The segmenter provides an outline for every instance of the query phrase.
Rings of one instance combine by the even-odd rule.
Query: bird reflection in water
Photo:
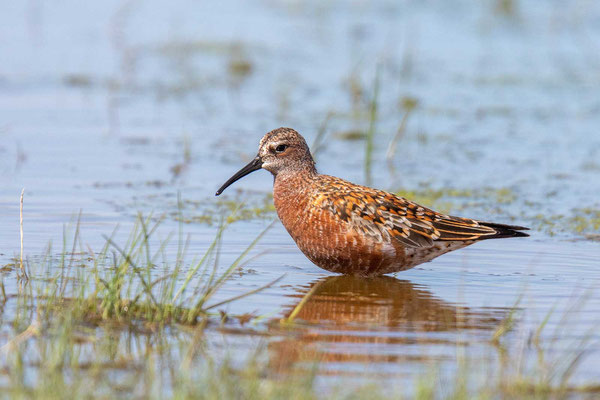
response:
[[[420,361],[431,360],[432,356],[441,358],[455,355],[456,345],[467,345],[471,343],[489,341],[493,332],[507,315],[510,310],[505,308],[469,308],[447,302],[433,295],[426,287],[387,276],[369,278],[350,276],[331,276],[314,281],[309,288],[302,288],[301,293],[291,296],[298,300],[285,313],[284,321],[294,322],[291,335],[283,335],[282,339],[273,341],[269,343],[271,367],[281,371],[303,361],[318,361],[322,363],[389,363],[403,361]],[[414,346],[420,346],[418,351],[414,351]],[[425,352],[423,347],[431,349]]]

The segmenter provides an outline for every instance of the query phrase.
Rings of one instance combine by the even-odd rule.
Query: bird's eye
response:
[[[279,144],[275,149],[276,154],[277,153],[281,153],[285,151],[287,149],[288,145],[283,144]]]

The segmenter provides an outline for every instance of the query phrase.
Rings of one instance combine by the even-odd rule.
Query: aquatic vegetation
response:
[[[171,167],[170,170],[172,174],[174,180],[180,177],[181,174],[187,170],[192,159],[191,152],[191,142],[189,136],[185,135],[182,141],[182,160]]]
[[[378,102],[380,79],[380,68],[378,65],[375,75],[373,86],[373,92],[369,109],[369,126],[366,133],[365,152],[365,159],[364,163],[365,179],[368,185],[371,181],[371,176],[372,160],[374,148],[374,140],[376,129],[378,114]]]
[[[508,204],[513,202],[516,198],[516,194],[509,188],[487,188],[469,189],[447,188],[430,188],[425,185],[421,188],[413,190],[408,189],[404,190],[395,191],[396,194],[416,202],[445,213],[466,209],[470,203],[477,200],[482,201],[488,201],[503,204]]]
[[[335,112],[329,111],[325,116],[318,129],[314,140],[311,146],[311,153],[315,161],[318,154],[325,146],[326,139],[328,131],[328,126],[330,122],[336,114]]]
[[[210,317],[209,310],[230,301],[221,301],[217,304],[207,304],[218,289],[244,262],[249,252],[265,233],[266,229],[226,268],[220,267],[218,254],[223,232],[227,226],[226,222],[221,223],[212,242],[203,256],[198,261],[188,266],[184,281],[180,283],[180,275],[185,261],[187,244],[180,229],[178,245],[178,258],[167,275],[156,276],[154,270],[159,262],[164,264],[164,248],[170,243],[170,237],[159,243],[156,252],[151,249],[152,236],[162,222],[161,218],[154,222],[152,216],[145,217],[139,216],[126,243],[122,246],[117,244],[112,237],[107,237],[104,247],[97,253],[85,249],[80,238],[79,225],[75,228],[72,245],[67,246],[66,231],[62,251],[59,257],[54,256],[51,245],[40,261],[26,263],[27,276],[22,277],[24,287],[16,294],[20,301],[19,306],[37,313],[37,318],[52,319],[57,312],[70,318],[95,325],[110,321],[128,325],[141,323],[146,324],[161,324],[172,323],[197,325]]]
[[[244,192],[231,197],[224,196],[214,201],[205,201],[183,200],[181,213],[178,211],[173,211],[169,214],[175,219],[187,223],[202,223],[214,225],[224,218],[228,224],[238,221],[244,221],[260,219],[268,219],[274,217],[275,213],[275,208],[273,204],[273,197],[272,193],[254,193]],[[245,198],[245,201],[233,200],[236,199]]]
[[[600,209],[588,208],[584,208],[580,209],[575,209],[575,215],[570,217],[567,222],[572,229],[576,232],[580,233],[590,231],[600,231]]]
[[[115,308],[104,315],[77,305],[86,299],[83,288],[76,288],[100,255],[66,252],[63,268],[55,274],[44,274],[45,278],[32,273],[32,280],[10,296],[0,299],[0,317],[14,335],[0,346],[0,390],[11,398],[63,398],[67,397],[112,398],[289,399],[314,399],[399,398],[432,399],[507,398],[564,399],[573,397],[592,398],[600,393],[600,386],[592,383],[577,384],[571,382],[572,374],[588,351],[590,340],[587,336],[558,352],[553,347],[560,333],[544,340],[550,313],[540,323],[536,331],[522,337],[515,337],[522,311],[520,297],[487,339],[494,355],[482,359],[468,351],[469,347],[456,343],[458,356],[455,367],[450,373],[443,372],[432,358],[429,370],[417,375],[413,387],[369,384],[331,385],[326,392],[321,390],[316,380],[321,361],[299,362],[288,366],[279,353],[271,354],[272,349],[257,342],[242,359],[234,357],[234,351],[218,348],[220,330],[235,329],[249,335],[281,335],[292,338],[308,326],[298,318],[302,309],[323,286],[319,283],[307,292],[287,319],[275,325],[261,323],[244,330],[233,318],[220,318],[216,314],[195,323],[174,318],[165,318],[156,310],[139,310],[135,313],[115,304]],[[463,308],[448,309],[436,299],[430,298],[440,309],[440,318],[455,318],[456,325],[468,329]],[[349,296],[348,292],[340,292],[334,284],[324,295]],[[321,284],[348,281],[348,277],[330,277]],[[14,310],[14,317],[6,319],[6,308]],[[365,297],[353,299],[356,304],[365,304]],[[155,285],[171,286],[168,279]],[[435,315],[426,312],[421,318],[428,319]],[[481,329],[480,320],[471,329]],[[144,244],[138,251],[143,254],[146,249]],[[395,280],[387,276],[383,281]]]
[[[164,251],[171,239],[153,241],[163,219],[140,214],[125,243],[117,243],[114,234],[107,238],[104,247],[97,252],[83,246],[78,223],[72,232],[65,230],[62,250],[57,256],[50,246],[44,256],[26,260],[27,278],[22,277],[18,285],[4,286],[5,279],[14,279],[18,261],[0,276],[0,320],[3,324],[3,340],[0,344],[0,391],[12,398],[63,398],[67,396],[95,398],[177,398],[312,399],[397,398],[398,393],[405,393],[402,397],[423,399],[514,398],[568,398],[574,396],[592,397],[600,393],[600,385],[570,383],[573,372],[588,352],[589,336],[557,352],[553,347],[562,332],[548,336],[542,335],[550,315],[545,318],[534,333],[521,339],[515,338],[521,316],[521,296],[501,321],[496,313],[484,314],[470,326],[467,308],[450,306],[430,295],[423,295],[421,285],[399,283],[403,291],[389,295],[420,293],[414,306],[428,310],[412,322],[430,323],[436,318],[455,329],[481,329],[483,321],[498,323],[489,336],[489,347],[497,352],[483,360],[456,342],[458,357],[450,375],[442,371],[435,358],[430,361],[431,369],[418,376],[413,388],[377,387],[370,384],[331,385],[324,394],[316,383],[321,359],[281,360],[258,341],[242,359],[214,346],[224,332],[231,331],[254,337],[280,336],[293,338],[309,325],[303,320],[316,306],[320,319],[328,309],[319,304],[309,304],[316,295],[329,300],[336,296],[346,296],[371,310],[364,294],[352,299],[354,289],[342,286],[350,277],[330,277],[319,282],[307,291],[285,319],[270,321],[253,314],[233,315],[217,309],[273,285],[276,281],[224,300],[214,300],[214,296],[223,285],[248,259],[249,253],[264,231],[228,266],[219,267],[219,251],[227,224],[224,217],[205,253],[196,262],[186,262],[188,242],[180,225],[177,234],[177,258],[169,263]],[[455,190],[423,190],[421,195],[436,201],[445,197],[471,197],[473,191]],[[508,190],[489,190],[482,192],[489,197],[508,195]],[[383,277],[380,282],[398,290],[395,278]],[[598,209],[582,209],[582,214],[597,216]],[[331,309],[336,315],[344,312],[338,302]],[[386,302],[374,297],[373,303],[385,308]],[[352,325],[360,322],[354,318],[346,321]],[[367,284],[365,294],[374,291]],[[159,264],[167,274],[158,273]],[[185,209],[180,199],[180,214]]]
[[[514,16],[517,14],[518,2],[517,0],[495,0],[495,4],[494,11],[501,15],[508,16]]]
[[[69,74],[63,77],[63,83],[68,86],[72,87],[83,88],[87,88],[91,87],[94,83],[92,77],[87,75],[81,74]]]
[[[234,76],[240,77],[244,77],[250,74],[252,70],[252,65],[249,61],[245,60],[237,60],[235,59],[230,61],[228,66],[230,74]]]
[[[227,70],[234,83],[238,84],[250,76],[255,68],[250,58],[241,43],[234,43],[230,45],[229,58],[227,65]]]
[[[405,134],[408,121],[409,118],[414,109],[418,106],[418,99],[408,96],[402,98],[400,102],[400,106],[404,113],[396,133],[390,142],[387,149],[386,154],[386,160],[388,164],[388,167],[393,175],[395,175],[395,169],[393,165],[393,159],[395,155],[396,149],[397,144]]]
[[[600,232],[600,209],[589,207],[585,208],[579,208],[573,209],[571,215],[559,215],[536,214],[533,218],[535,227],[551,235],[555,235],[562,232],[570,232],[582,235],[590,239],[594,240],[594,234]]]
[[[367,138],[367,133],[360,130],[347,130],[345,131],[341,131],[334,134],[335,137],[341,140],[351,141],[364,140]]]

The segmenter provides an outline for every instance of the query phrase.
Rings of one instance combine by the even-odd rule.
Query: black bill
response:
[[[258,156],[249,163],[230,178],[218,189],[215,195],[218,196],[229,186],[236,181],[249,174],[253,172],[262,168],[262,160]]]

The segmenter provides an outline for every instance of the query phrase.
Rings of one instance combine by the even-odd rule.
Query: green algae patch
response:
[[[263,220],[270,219],[275,216],[275,208],[273,202],[273,197],[271,193],[243,193],[237,193],[231,197],[224,196],[216,200],[211,199],[202,201],[184,200],[181,203],[181,208],[176,211],[172,211],[170,214],[173,219],[186,223],[199,223],[212,225],[224,220],[227,224],[240,221]],[[238,198],[244,198],[244,201],[233,200]]]
[[[518,198],[511,188],[492,188],[470,189],[448,188],[420,188],[418,189],[404,189],[396,191],[395,194],[402,197],[419,204],[443,213],[455,212],[479,205],[486,204],[502,204],[506,205],[512,203]]]
[[[549,215],[540,213],[535,215],[533,219],[535,228],[540,230],[552,236],[565,232],[574,233],[580,235],[589,240],[594,240],[600,232],[600,209],[588,207],[573,209],[571,215],[561,215],[563,214]]]

